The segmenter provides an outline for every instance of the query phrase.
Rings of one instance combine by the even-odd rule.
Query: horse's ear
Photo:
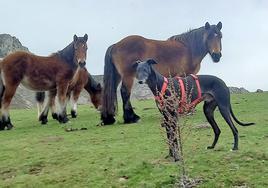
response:
[[[100,83],[98,83],[96,87],[96,89],[100,91],[102,88]]]
[[[87,42],[88,38],[88,35],[86,34],[85,33],[84,37],[83,37],[85,42]]]
[[[138,65],[140,62],[141,61],[135,61],[133,65],[131,66],[135,69],[136,69]]]
[[[206,21],[205,28],[206,30],[210,29],[210,24],[207,22]]]
[[[78,39],[77,34],[76,36],[75,34],[73,38],[73,39],[75,43]]]
[[[217,24],[217,27],[220,31],[222,28],[222,22],[220,22]]]
[[[149,64],[157,64],[157,62],[153,59],[148,59],[147,62]]]

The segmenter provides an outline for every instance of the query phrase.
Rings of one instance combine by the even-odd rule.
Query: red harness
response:
[[[178,81],[180,89],[180,94],[179,107],[178,112],[181,114],[186,113],[190,111],[195,108],[196,105],[202,101],[201,89],[199,81],[197,76],[192,74],[189,76],[192,76],[194,79],[197,87],[198,95],[196,99],[190,103],[187,102],[187,99],[185,86],[183,81],[181,77],[176,77],[176,78]],[[161,91],[158,96],[155,96],[155,100],[158,101],[159,105],[162,106],[163,106],[163,102],[165,93],[168,85],[168,80],[165,76],[164,78],[164,83],[163,83]]]

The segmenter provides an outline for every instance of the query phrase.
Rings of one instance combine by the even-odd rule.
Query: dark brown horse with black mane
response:
[[[86,68],[83,68],[79,70],[79,71],[73,79],[68,89],[67,96],[71,103],[71,114],[72,118],[76,118],[77,114],[77,102],[81,92],[84,88],[87,91],[90,96],[91,101],[95,108],[99,110],[101,106],[101,98],[102,88],[100,84],[101,83],[96,82],[87,70]],[[52,116],[54,119],[58,119],[56,112],[55,104],[56,90],[55,91],[51,91],[47,94],[50,96],[49,99],[46,104],[44,104],[45,94],[45,92],[38,92],[37,91],[36,96],[38,111],[38,117],[42,124],[46,124],[48,120],[47,118],[49,109],[50,108],[52,112]]]
[[[18,51],[9,55],[2,60],[0,65],[1,77],[0,87],[1,105],[1,115],[0,130],[4,130],[5,128],[10,129],[13,127],[9,114],[9,109],[10,103],[20,83],[31,90],[38,91],[50,91],[57,90],[59,108],[58,112],[59,122],[66,123],[68,119],[64,110],[66,106],[66,96],[67,90],[75,74],[80,68],[85,66],[87,50],[87,41],[88,37],[86,33],[83,37],[78,37],[74,35],[73,40],[69,45],[62,50],[47,57],[37,56],[31,53]]]
[[[122,79],[121,94],[123,102],[124,122],[127,123],[135,123],[141,118],[134,113],[130,100],[131,90],[135,76],[135,69],[131,66],[138,60],[145,60],[149,58],[155,59],[158,63],[155,67],[162,75],[167,76],[171,73],[171,76],[179,75],[179,76],[198,73],[202,59],[209,53],[214,62],[219,62],[221,57],[221,44],[222,32],[221,34],[222,23],[220,22],[216,25],[211,25],[207,22],[204,26],[187,32],[180,35],[171,36],[167,41],[160,41],[147,39],[140,36],[129,36],[114,44],[108,48],[105,57],[104,78],[104,82],[101,117],[103,124],[113,124],[115,121],[115,115],[117,107],[117,102],[116,91],[119,83]]]

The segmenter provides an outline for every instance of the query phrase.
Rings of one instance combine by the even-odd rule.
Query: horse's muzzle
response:
[[[142,80],[139,80],[138,82],[139,84],[143,84],[146,83]]]
[[[79,62],[79,66],[80,68],[84,68],[86,64],[85,60],[84,62]]]
[[[215,63],[219,62],[222,55],[220,52],[218,53],[212,53],[211,56],[213,60]]]

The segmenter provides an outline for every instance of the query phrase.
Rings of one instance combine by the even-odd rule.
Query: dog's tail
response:
[[[232,110],[232,108],[230,108],[230,111],[233,118],[239,125],[244,126],[248,126],[256,124],[254,123],[243,123],[236,118]]]

